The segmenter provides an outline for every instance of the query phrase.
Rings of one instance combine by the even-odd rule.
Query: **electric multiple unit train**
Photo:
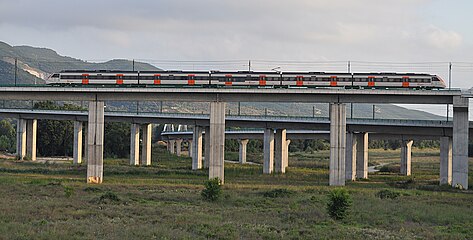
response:
[[[51,75],[46,83],[53,85],[90,85],[107,86],[112,85],[121,86],[186,86],[209,87],[281,87],[289,88],[294,87],[329,87],[352,88],[404,88],[427,89],[441,89],[446,87],[445,83],[438,75],[411,73],[340,73],[318,72],[270,72],[248,71],[120,71],[98,70],[93,71],[81,70],[66,70]]]

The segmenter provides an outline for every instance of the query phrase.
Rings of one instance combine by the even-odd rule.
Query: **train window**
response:
[[[59,78],[59,74],[54,74],[50,77],[55,78]]]

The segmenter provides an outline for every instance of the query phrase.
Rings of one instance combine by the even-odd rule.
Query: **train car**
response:
[[[263,72],[243,71],[233,72],[225,71],[227,72],[219,71],[211,71],[211,86],[244,86],[249,87],[253,86],[262,87],[272,87],[281,85],[281,77],[279,73],[275,72]]]
[[[121,85],[166,86],[185,86],[190,87],[194,86],[205,87],[283,87],[287,88],[300,87],[331,87],[354,88],[404,88],[427,89],[440,89],[446,87],[445,83],[440,77],[436,75],[412,73],[338,73],[316,72],[298,72],[230,71],[118,71],[98,70],[94,71],[82,70],[67,70],[55,73],[48,78],[47,83],[54,85],[113,85],[117,86]]]
[[[181,85],[190,86],[200,86],[209,85],[209,76],[210,76],[208,71],[194,71],[190,72],[186,71],[187,72],[181,71],[158,71],[160,72],[152,71],[140,71],[139,74],[139,85],[174,85],[183,86]]]

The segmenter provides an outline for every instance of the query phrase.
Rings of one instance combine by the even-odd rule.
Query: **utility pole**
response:
[[[249,60],[248,63],[248,71],[251,71],[251,60]]]
[[[241,112],[241,102],[238,102],[238,116],[240,116]]]
[[[451,90],[451,84],[452,68],[452,64],[453,63],[449,62],[448,73],[448,83],[449,81],[448,89]],[[449,119],[449,104],[447,104],[447,123]]]
[[[353,117],[353,103],[350,103],[350,119],[354,118]],[[351,61],[348,61],[347,65],[347,69],[348,73],[351,73]],[[353,82],[352,80],[352,84],[353,86]]]
[[[15,70],[14,75],[15,87],[17,84],[17,58],[15,58]]]
[[[375,106],[373,103],[372,114],[372,119],[375,119]]]
[[[132,68],[134,72],[135,70],[135,61],[133,58],[132,63]]]

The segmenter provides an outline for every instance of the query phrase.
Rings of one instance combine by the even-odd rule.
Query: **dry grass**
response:
[[[307,239],[384,239],[441,238],[464,239],[473,236],[473,192],[454,190],[438,186],[438,150],[413,150],[413,177],[406,177],[393,173],[379,173],[370,175],[370,180],[346,183],[354,202],[349,218],[341,223],[330,219],[325,210],[327,194],[332,188],[328,186],[328,171],[327,152],[290,154],[290,167],[285,175],[262,175],[262,165],[252,165],[226,164],[222,201],[211,203],[202,200],[200,194],[208,174],[204,170],[192,171],[190,159],[171,156],[161,148],[155,150],[153,157],[154,165],[150,167],[129,166],[126,160],[105,160],[105,183],[101,185],[86,185],[85,181],[86,167],[67,164],[44,164],[0,159],[0,239],[139,239],[161,238],[178,239],[184,238],[207,239],[277,239],[284,238]],[[380,163],[399,164],[399,151],[370,150],[370,159]],[[401,193],[396,199],[381,199],[375,194],[384,188]],[[270,197],[275,192],[289,193],[282,196]]]

